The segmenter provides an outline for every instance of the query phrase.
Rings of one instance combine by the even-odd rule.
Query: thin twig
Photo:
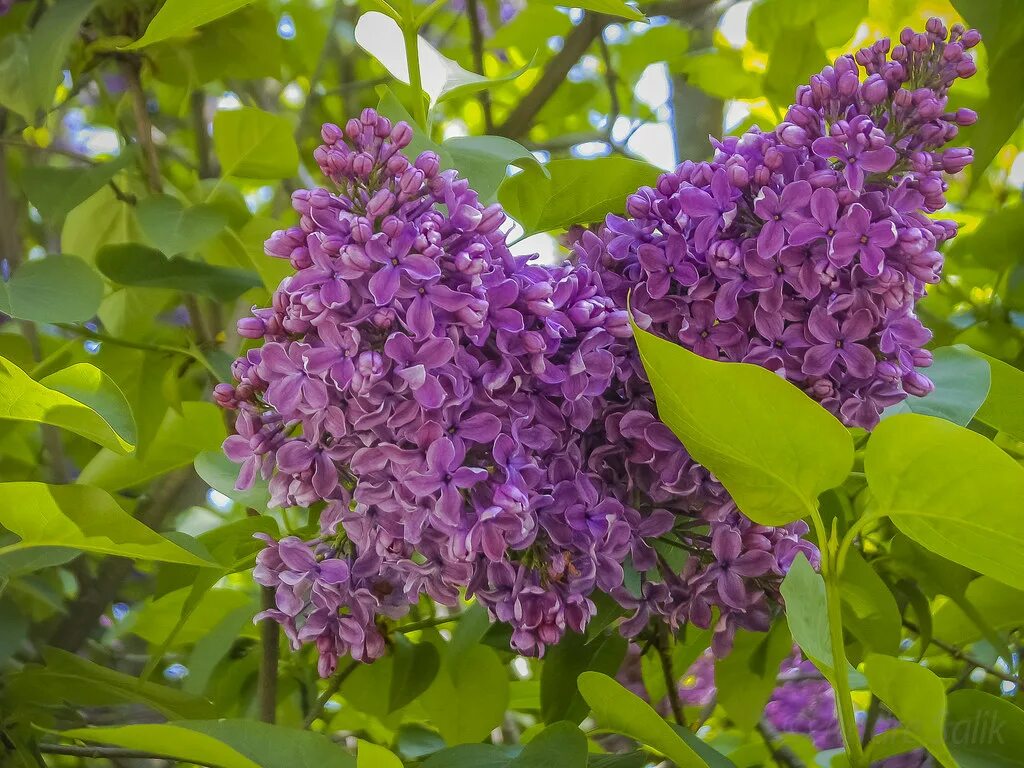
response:
[[[334,675],[324,692],[318,699],[306,717],[303,723],[303,729],[310,729],[313,724],[320,716],[329,700],[339,691],[341,687],[348,678],[359,666],[360,662],[352,660],[345,668]]]
[[[206,105],[207,97],[205,92],[201,89],[197,89],[192,94],[190,102],[191,115],[195,137],[195,147],[199,179],[209,179],[217,175],[206,118]]]
[[[502,124],[495,128],[495,134],[515,139],[527,133],[537,115],[565,80],[569,72],[598,36],[600,36],[610,17],[601,14],[586,12],[578,25],[572,29],[565,38],[562,49],[548,61],[541,76],[531,90],[525,94]]]
[[[617,89],[618,76],[613,64],[610,50],[602,32],[598,37],[598,41],[604,66],[604,76],[610,99],[610,108],[605,127],[606,134],[610,143],[612,140],[612,130],[621,110],[620,102]]]
[[[1017,676],[998,669],[975,658],[953,645],[933,637],[930,642],[946,652],[954,658],[965,663],[982,670],[995,677],[1018,686],[1021,684],[1021,678]],[[914,623],[904,620],[903,625],[908,629],[916,634],[920,635],[920,631]]]
[[[272,724],[276,722],[277,697],[277,681],[279,657],[279,626],[277,622],[264,620],[260,627],[261,657],[258,681],[260,720]],[[275,606],[275,590],[270,587],[261,587],[262,610],[272,610]]]
[[[141,60],[136,57],[127,57],[123,60],[122,69],[132,101],[134,120],[135,118],[137,140],[142,151],[142,158],[146,181],[150,192],[155,194],[162,191],[162,180],[159,159],[153,136],[153,126],[148,110],[147,99],[140,80]]]
[[[163,760],[175,763],[181,762],[179,758],[171,756],[139,750],[116,747],[98,746],[82,746],[44,743],[38,745],[38,752],[46,754],[74,756],[80,758],[103,759],[113,760],[118,758],[131,759]],[[220,768],[215,764],[189,759],[190,763],[211,768]]]
[[[470,40],[473,63],[473,70],[479,75],[484,76],[484,42],[480,19],[480,7],[479,0],[467,0],[466,11],[470,32]],[[477,96],[483,112],[484,124],[486,133],[491,133],[494,128],[491,99],[488,89],[482,89]]]
[[[763,739],[772,757],[781,768],[806,768],[803,762],[788,745],[781,743],[780,735],[771,724],[762,719],[757,725],[756,729]]]
[[[445,616],[439,616],[410,623],[394,629],[393,632],[400,634],[407,634],[416,631],[458,621],[462,618],[462,614],[452,614]]]
[[[666,628],[662,628],[659,632],[658,638],[654,645],[661,665],[671,710],[674,718],[678,725],[685,726],[686,724],[678,689],[678,684],[673,671],[673,664],[666,642],[668,635]]]

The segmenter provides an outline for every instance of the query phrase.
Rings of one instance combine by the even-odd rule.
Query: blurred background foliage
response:
[[[234,467],[218,453],[228,428],[209,395],[241,348],[233,323],[253,305],[264,305],[289,266],[262,253],[270,232],[295,224],[289,193],[318,183],[311,157],[323,121],[342,123],[369,104],[396,118],[415,111],[415,99],[393,75],[394,43],[375,27],[357,40],[358,19],[383,7],[372,0],[166,0],[0,0],[0,248],[4,281],[0,286],[0,745],[8,760],[35,764],[32,748],[45,728],[153,721],[152,711],[174,718],[250,717],[362,736],[415,760],[448,743],[527,738],[539,721],[581,706],[572,676],[541,669],[602,667],[579,647],[557,650],[543,662],[515,658],[473,608],[452,633],[410,624],[397,632],[392,656],[325,686],[309,651],[280,657],[276,691],[259,685],[259,669],[274,664],[277,630],[252,626],[261,598],[250,578],[256,531],[304,531],[304,509],[265,514],[266,491],[234,492]],[[626,194],[682,160],[709,157],[708,137],[777,124],[798,85],[839,54],[937,14],[949,24],[964,18],[985,34],[976,77],[954,90],[953,105],[975,108],[981,119],[961,137],[976,149],[977,163],[952,180],[948,215],[963,226],[947,255],[944,278],[921,305],[937,346],[964,342],[1016,368],[1024,367],[1024,220],[1020,210],[1024,171],[1024,14],[1015,0],[656,0],[634,7],[610,0],[567,9],[541,0],[460,0],[435,4],[420,34],[446,58],[445,95],[431,108],[429,134],[420,139],[516,216],[515,251],[561,260],[564,227],[620,210]],[[767,761],[769,747],[708,714],[705,718],[739,765]],[[257,751],[264,765],[344,764],[311,742],[298,757],[266,734]],[[984,627],[1013,607],[1020,593],[980,595]],[[913,574],[929,597],[958,591],[942,582],[957,576],[921,568]],[[937,621],[959,642],[977,641],[970,623],[950,608]],[[664,684],[645,656],[642,667],[652,700],[664,697]],[[686,669],[701,639],[677,642],[677,668]],[[148,735],[147,750],[172,755],[176,740]],[[500,135],[519,143],[479,145],[461,138]],[[166,534],[153,541],[131,526],[132,518]],[[66,493],[38,496],[39,483],[70,486]],[[787,746],[807,754],[808,744],[789,736]],[[82,516],[104,508],[103,526]],[[241,749],[226,731],[211,737]],[[439,618],[424,604],[421,618]]]

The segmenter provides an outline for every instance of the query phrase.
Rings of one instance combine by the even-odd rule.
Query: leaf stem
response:
[[[413,92],[414,103],[412,116],[420,127],[426,131],[427,125],[427,118],[426,105],[422,85],[421,63],[419,58],[418,29],[414,20],[408,18],[402,26],[410,86]]]
[[[455,614],[444,616],[438,616],[404,625],[393,630],[395,633],[406,634],[416,631],[458,621],[462,618],[462,614]]]
[[[264,620],[261,624],[260,639],[262,653],[260,663],[258,683],[259,712],[261,721],[273,724],[276,720],[277,698],[277,679],[279,655],[279,625],[273,621]],[[269,610],[275,607],[275,591],[269,587],[261,587],[262,609]]]
[[[848,675],[849,662],[846,656],[839,585],[838,556],[838,545],[834,533],[831,537],[827,534],[819,512],[816,508],[811,515],[817,535],[821,558],[821,573],[825,584],[826,602],[832,658],[833,679],[829,682],[834,686],[843,742],[852,768],[866,768],[866,763],[857,728],[851,690]]]
[[[344,669],[336,673],[331,680],[328,686],[307,715],[303,722],[303,729],[310,729],[313,724],[321,714],[328,701],[338,692],[345,681],[359,666],[360,662],[352,660]]]
[[[669,702],[673,717],[678,725],[686,727],[686,723],[673,668],[673,662],[667,644],[668,633],[667,628],[663,627],[658,631],[657,639],[654,644],[662,669]]]

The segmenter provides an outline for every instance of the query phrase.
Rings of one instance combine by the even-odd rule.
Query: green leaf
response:
[[[124,454],[133,450],[135,437],[135,428],[128,405],[123,395],[113,382],[97,368],[86,363],[79,363],[57,372],[36,383],[22,370],[5,359],[0,357],[0,418],[49,424],[78,434],[117,453]]]
[[[997,631],[1013,629],[1024,624],[1024,593],[989,577],[982,576],[970,582],[965,591],[963,601],[949,600],[938,605],[935,609],[933,619],[933,632],[936,637],[948,644],[959,646],[980,640],[985,634],[973,618],[965,613],[960,603],[965,603],[984,618],[987,624]]]
[[[227,225],[227,218],[221,211],[211,205],[201,204],[186,208],[178,199],[168,195],[157,195],[140,201],[137,207],[138,220],[143,232],[152,245],[167,254],[174,255],[191,251],[219,233]]]
[[[620,0],[585,0],[581,3],[577,0],[567,7],[582,9],[627,19],[633,21],[647,22],[646,16],[634,6]],[[541,0],[541,2],[556,5],[562,5],[562,3],[551,0]]]
[[[996,359],[975,351],[974,353],[989,363],[991,374],[991,386],[987,398],[975,416],[978,420],[1001,432],[1005,433],[1020,441],[1024,441],[1024,371],[1012,366],[1001,360]]]
[[[691,747],[669,725],[651,706],[608,676],[597,672],[588,671],[580,675],[578,682],[580,692],[591,708],[595,718],[600,725],[629,737],[661,753],[671,760],[680,768],[703,768],[706,764]]]
[[[137,559],[210,567],[218,566],[186,550],[155,532],[128,514],[104,490],[82,485],[51,485],[35,482],[0,483],[0,525],[20,537],[21,542],[0,549],[3,553],[43,546],[71,547],[80,550]]]
[[[160,251],[137,244],[103,246],[96,257],[96,264],[100,271],[112,281],[124,285],[151,288],[170,289],[199,294],[220,301],[231,301],[252,288],[261,286],[262,282],[257,274],[250,271],[210,265],[181,256],[166,258]]]
[[[829,632],[825,586],[822,578],[811,566],[804,554],[800,553],[793,562],[780,588],[785,604],[788,623],[793,639],[809,659],[829,678],[834,675],[832,649]]]
[[[0,282],[0,311],[19,319],[43,323],[71,323],[89,320],[97,313],[104,290],[103,280],[87,263],[74,256],[57,254],[26,262],[19,267],[8,282]]]
[[[171,38],[190,34],[194,29],[231,13],[253,2],[253,0],[167,0],[149,24],[143,36],[138,40],[124,47],[125,50],[134,50]]]
[[[508,768],[587,768],[588,747],[587,738],[576,725],[566,722],[551,724],[528,742],[521,753],[508,763]]]
[[[715,661],[715,680],[718,702],[725,710],[737,727],[745,731],[751,731],[761,719],[764,709],[775,687],[781,663],[792,651],[792,636],[783,617],[775,621],[768,633],[744,631],[737,633],[733,649],[727,657]]]
[[[869,764],[873,764],[891,757],[915,750],[922,746],[921,742],[905,729],[901,728],[894,728],[873,736],[865,752],[866,759]]]
[[[941,418],[966,427],[985,401],[989,393],[992,378],[987,361],[965,345],[955,345],[934,350],[934,363],[923,372],[935,383],[935,390],[922,398],[910,396],[900,403],[885,410],[881,417],[885,418],[898,413],[916,413]]]
[[[506,768],[513,757],[513,752],[508,746],[499,746],[488,744],[463,744],[437,752],[429,757],[423,764],[423,768]]]
[[[83,168],[55,168],[42,165],[25,167],[22,176],[22,183],[27,196],[43,217],[52,222],[60,222],[73,209],[101,189],[134,159],[134,151],[125,148],[115,159],[108,162]]]
[[[264,768],[355,768],[355,761],[348,752],[325,735],[298,729],[258,722],[250,719],[222,719],[203,721],[178,721],[170,725],[209,736],[228,746]]]
[[[436,676],[440,667],[440,656],[435,646],[426,642],[414,644],[398,634],[394,639],[394,645],[392,650],[393,662],[389,693],[389,713],[400,709],[413,701],[429,688]]]
[[[963,689],[952,692],[947,698],[948,708],[945,725],[945,739],[951,752],[961,768],[1019,768],[1024,765],[1024,712],[1009,701],[978,690]]]
[[[513,140],[499,136],[467,136],[450,138],[443,143],[460,175],[467,179],[482,201],[491,201],[506,176],[508,165],[514,165],[522,168],[535,167],[546,175],[548,171],[537,160],[531,152]]]
[[[577,679],[584,671],[593,670],[608,674],[615,674],[622,662],[628,644],[617,631],[588,640],[584,636],[574,633],[567,633],[562,640],[547,651],[542,669],[540,685],[541,717],[545,723],[564,721],[579,723],[587,716],[588,708],[577,687]]]
[[[483,645],[474,645],[456,658],[449,657],[444,660],[441,670],[430,687],[420,696],[420,703],[447,743],[452,745],[479,741],[503,721],[509,690],[507,673],[495,651]]]
[[[247,107],[235,110],[216,112],[213,123],[213,134],[215,151],[221,165],[223,175],[257,179],[280,179],[295,175],[299,161],[298,150],[293,136],[291,123],[284,117],[254,108]]]
[[[1002,146],[1010,139],[1024,117],[1024,81],[1014,75],[1024,67],[1024,21],[1021,17],[1019,5],[1013,0],[953,0],[953,6],[965,19],[969,25],[978,28],[982,33],[988,60],[987,75],[989,96],[987,101],[979,107],[978,112],[985,117],[971,128],[970,142],[975,151],[973,178],[979,180]]]
[[[94,5],[94,0],[67,0],[58,6],[51,6],[40,18],[30,36],[27,47],[29,65],[27,78],[23,86],[29,99],[33,101],[36,110],[47,109],[51,106],[57,85],[60,80],[66,56],[72,43],[78,35],[81,26]]]
[[[40,704],[58,704],[65,702],[86,706],[106,706],[130,703],[140,703],[168,717],[198,717],[211,716],[214,710],[208,701],[163,685],[141,682],[137,678],[109,669],[74,654],[54,648],[44,648],[42,652],[45,666],[32,665],[10,676],[8,683],[12,693],[18,698]]]
[[[498,190],[498,198],[508,214],[521,224],[527,234],[558,229],[566,229],[575,224],[584,225],[603,220],[608,213],[623,213],[627,196],[635,192],[638,187],[655,184],[662,171],[654,165],[624,157],[613,156],[593,159],[558,159],[546,164],[547,176],[539,169],[528,170],[506,179]]]
[[[855,549],[851,549],[847,554],[839,585],[842,602],[845,627],[871,651],[892,655],[898,653],[901,637],[902,618],[894,596],[883,580]]]
[[[957,768],[957,762],[949,751],[943,738],[943,730],[946,714],[945,685],[933,672],[915,663],[873,653],[864,661],[864,670],[870,689],[897,718],[905,729],[915,736],[945,768]]]
[[[669,721],[669,726],[687,743],[710,768],[737,768],[734,762],[705,742],[687,727]]]
[[[781,107],[793,102],[797,86],[807,82],[811,75],[821,70],[829,62],[817,35],[815,25],[812,23],[800,26],[788,26],[775,42],[770,52],[768,64],[763,80],[765,92],[771,102]]]
[[[659,417],[673,430],[696,461],[707,467],[726,487],[743,513],[760,524],[779,526],[801,518],[816,509],[819,494],[843,482],[853,463],[853,445],[849,433],[836,418],[790,383],[756,365],[710,361],[682,347],[633,326],[642,361],[655,393]]]
[[[1014,587],[1024,586],[1024,563],[1018,553],[1024,542],[1024,519],[1019,512],[1019,499],[1024,498],[1024,468],[983,436],[935,417],[911,414],[896,416],[881,423],[872,434],[865,453],[864,466],[872,498],[870,510],[889,516],[898,529],[925,547],[946,558]]]
[[[63,738],[110,745],[150,752],[187,762],[215,765],[221,768],[260,768],[260,764],[213,737],[177,724],[143,724],[107,727],[71,729],[60,733]]]
[[[357,751],[357,768],[404,768],[401,760],[387,749],[381,746],[359,739]]]
[[[217,449],[199,453],[194,460],[195,471],[210,487],[241,505],[263,511],[269,507],[269,492],[267,482],[257,477],[252,488],[245,491],[236,491],[235,486],[240,468]]]
[[[169,407],[145,456],[122,456],[108,450],[99,451],[86,465],[77,479],[78,483],[96,486],[112,492],[139,484],[178,467],[190,464],[200,452],[218,450],[226,435],[222,412],[214,403],[186,401],[182,403],[181,414]]]
[[[118,199],[108,186],[104,186],[68,214],[63,225],[61,236],[62,252],[76,254],[88,262],[93,262],[96,253],[104,246],[135,241],[141,238],[134,206]]]

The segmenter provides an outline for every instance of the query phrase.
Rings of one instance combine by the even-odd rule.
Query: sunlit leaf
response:
[[[285,117],[249,107],[233,110],[221,110],[216,113],[213,123],[213,135],[215,151],[220,162],[223,175],[259,179],[279,179],[295,175],[299,161],[298,151],[293,135],[293,126]]]
[[[889,517],[901,531],[935,553],[1014,587],[1024,587],[1024,564],[1018,554],[1024,543],[1024,518],[1019,514],[1018,500],[1024,497],[1024,468],[982,435],[934,417],[906,413],[886,420],[872,434],[863,461],[872,497],[872,509]]]
[[[103,490],[82,485],[51,485],[35,482],[0,483],[0,525],[20,537],[19,542],[0,549],[0,554],[37,547],[68,547],[84,551],[130,558],[211,567],[217,565],[186,550],[152,530],[126,512]]]
[[[0,357],[0,418],[49,424],[78,434],[117,453],[124,454],[134,449],[135,427],[129,407],[123,395],[114,383],[98,369],[88,363],[79,363],[57,372],[37,382],[12,363]]]
[[[674,431],[691,455],[714,473],[734,498],[742,513],[765,525],[782,525],[803,517],[817,508],[817,496],[845,480],[853,462],[853,445],[848,432],[838,420],[791,383],[756,365],[710,361],[678,345],[650,334],[634,325],[634,334],[646,372],[654,389],[659,417]]]
[[[123,48],[130,50],[141,48],[174,37],[179,37],[191,33],[194,29],[231,13],[253,2],[253,0],[166,0],[148,26],[143,36],[138,40]]]

